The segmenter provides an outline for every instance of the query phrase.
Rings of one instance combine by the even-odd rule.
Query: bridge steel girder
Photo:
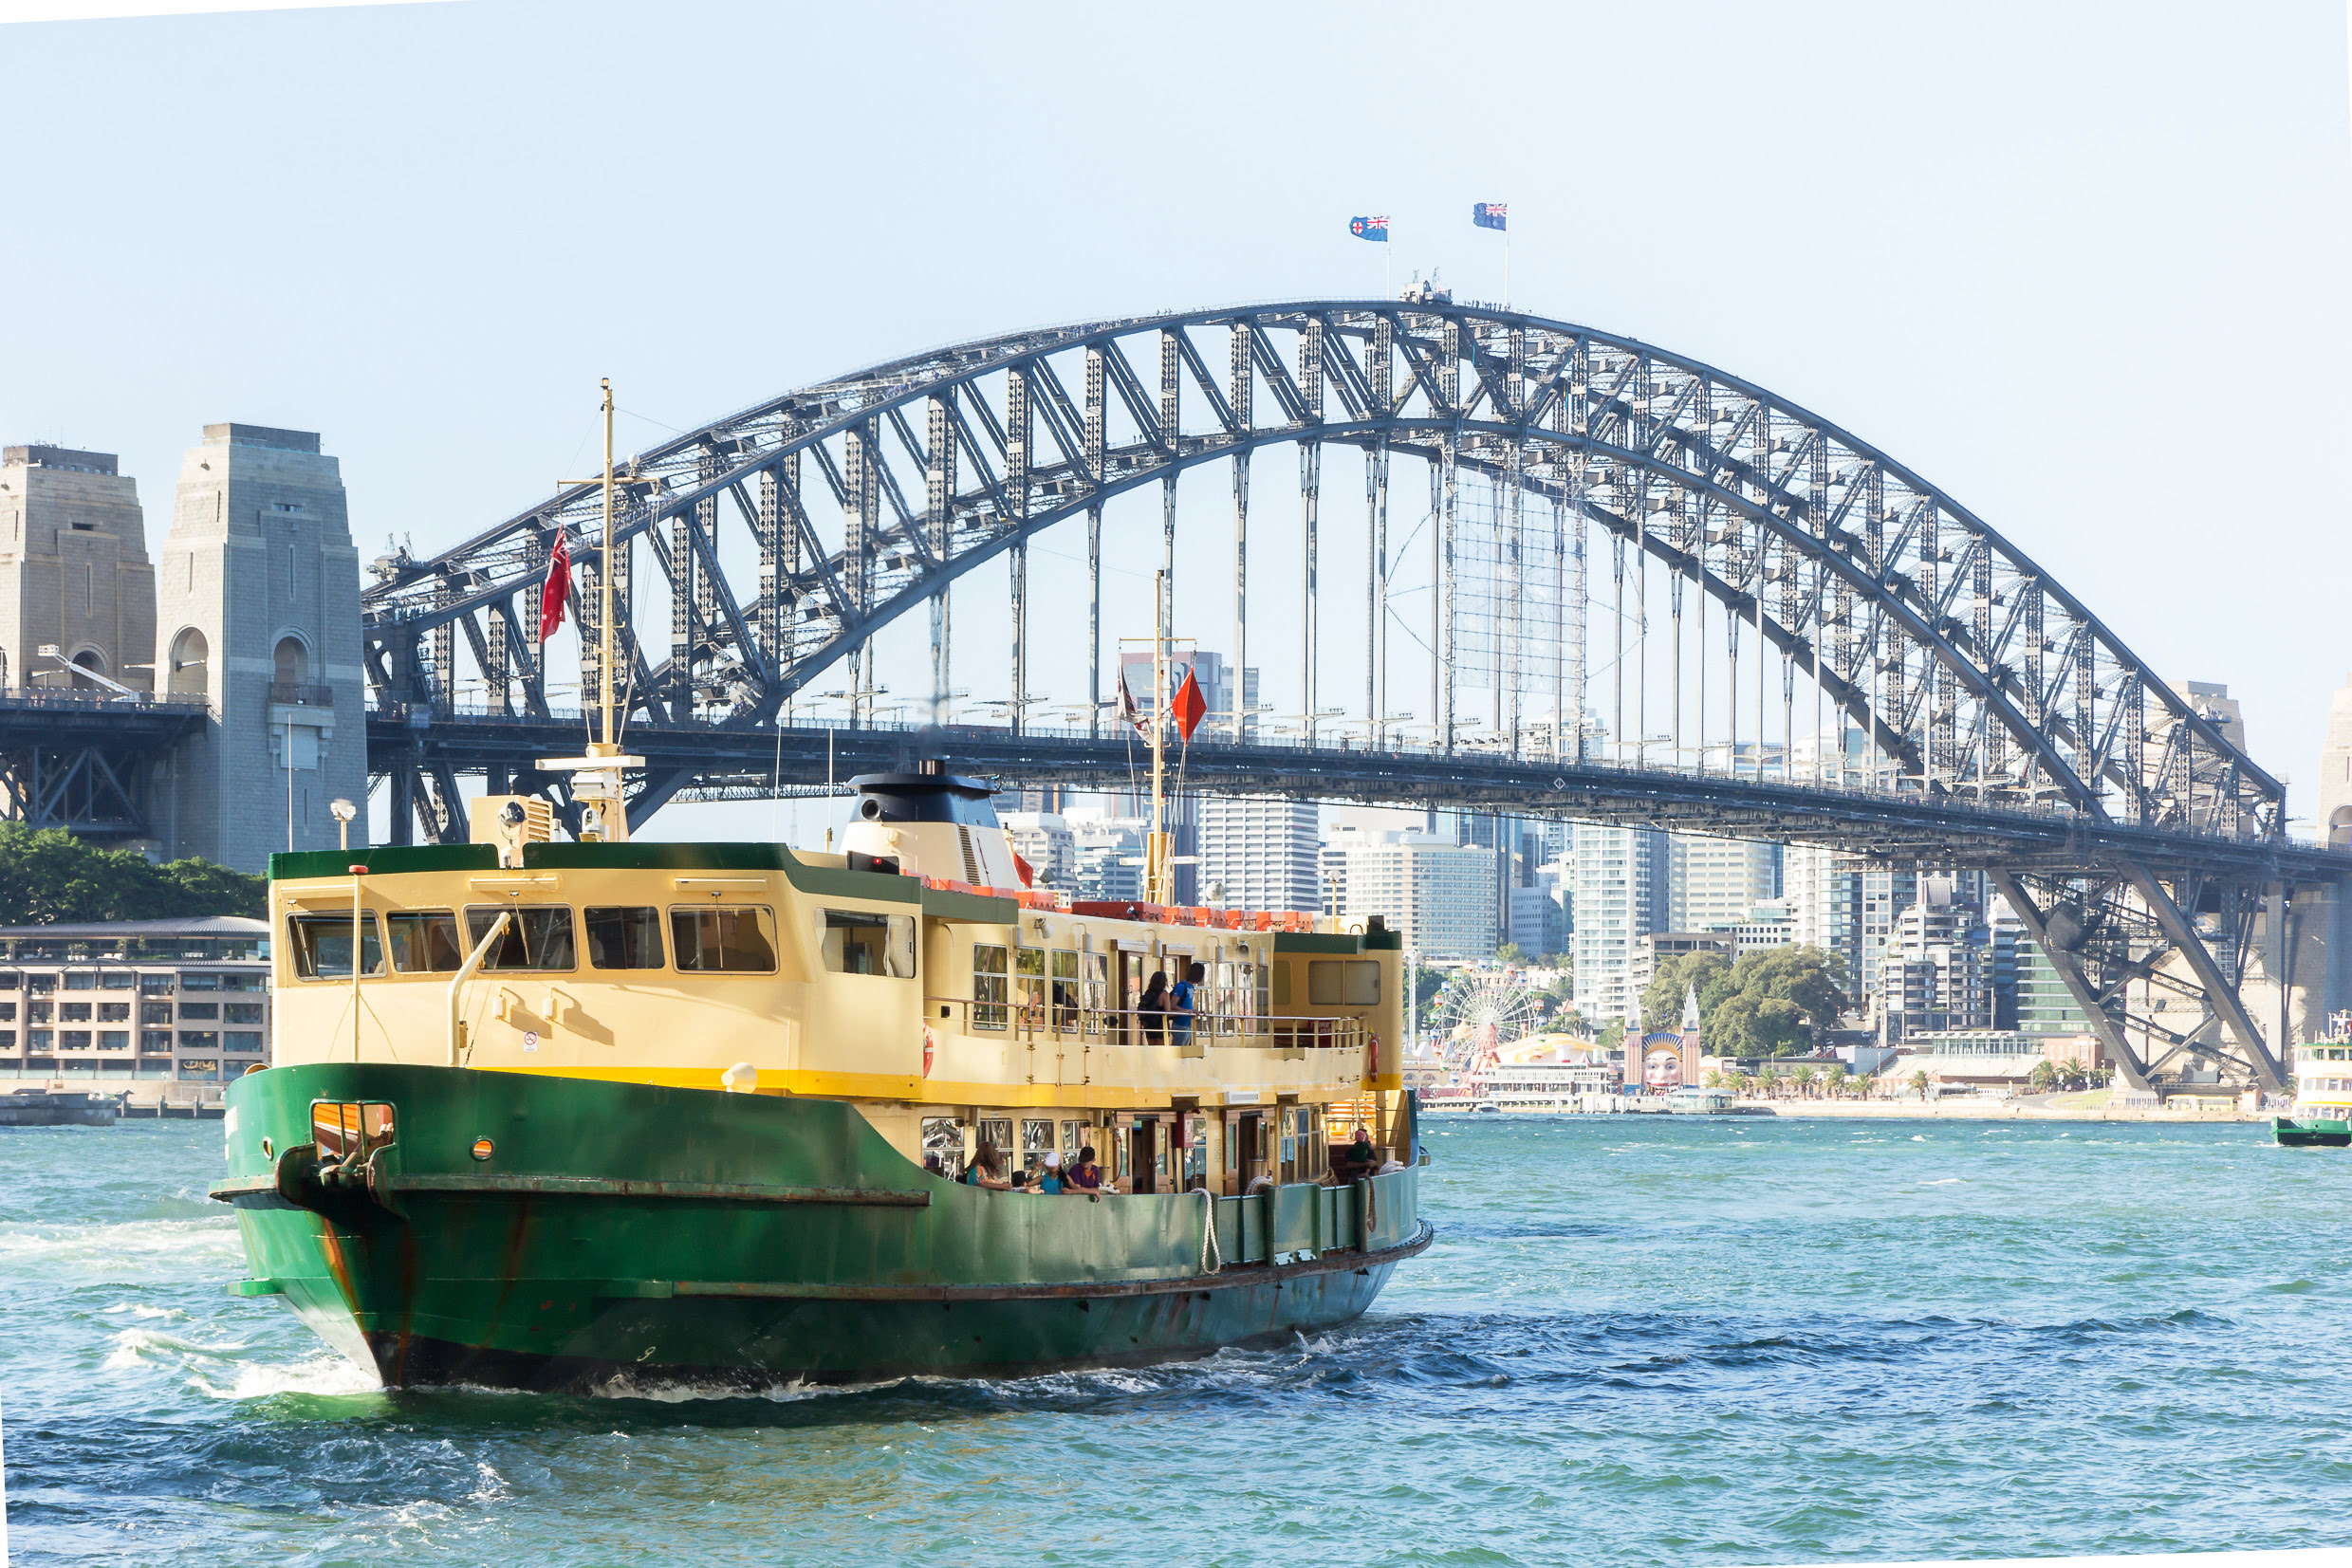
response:
[[[1696,823],[1874,854],[2051,876],[2266,878],[2301,852],[2285,839],[2284,789],[2037,563],[1956,501],[1852,434],[1751,383],[1628,337],[1490,305],[1422,299],[1306,301],[1117,319],[1004,335],[900,359],[756,404],[631,458],[613,547],[642,536],[673,596],[675,652],[651,664],[628,637],[630,743],[652,760],[631,801],[633,822],[677,798],[729,798],[770,786],[780,713],[829,670],[855,663],[889,623],[1065,521],[1099,518],[1106,501],[1217,462],[1242,472],[1261,448],[1356,446],[1382,464],[1399,453],[1549,501],[1712,600],[1782,663],[1785,710],[1801,674],[1893,765],[1898,788],[1798,801],[1756,780],[1742,804],[1713,781],[1698,799],[1639,769],[1529,783],[1471,749],[1386,769],[1326,747],[1287,765],[1195,746],[1193,778],[1315,794],[1473,802],[1529,814]],[[599,488],[581,484],[428,560],[396,559],[364,597],[366,659],[376,698],[370,741],[409,805],[439,800],[427,833],[463,832],[454,782],[483,732],[454,711],[456,619],[484,679],[531,675],[490,709],[544,715],[543,672],[528,661],[488,657],[472,618],[528,590],[559,528],[583,564],[603,561]],[[2208,1010],[2267,1084],[2265,1054],[2234,995],[2235,960],[2212,953],[2174,896],[2132,883],[2127,900],[2169,933],[2194,984],[2231,992]],[[1026,744],[1061,782],[1115,774],[1081,741],[1035,734]],[[1935,840],[1936,812],[1969,802],[2043,826]],[[1024,763],[959,729],[951,743],[1020,777]],[[757,581],[730,582],[725,564],[747,556],[762,565]],[[653,745],[657,730],[699,737],[699,746]],[[2023,859],[1998,860],[1995,840],[2028,846]],[[804,456],[824,482],[800,485]]]

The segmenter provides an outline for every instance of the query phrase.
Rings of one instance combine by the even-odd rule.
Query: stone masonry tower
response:
[[[316,434],[238,424],[207,425],[203,444],[185,453],[172,526],[160,551],[156,639],[160,685],[210,697],[213,722],[174,756],[161,831],[167,858],[196,854],[249,872],[261,871],[272,850],[334,849],[340,839],[329,802],[340,796],[363,804],[367,784],[357,559],[337,459],[322,454]],[[354,825],[354,848],[363,838],[365,814]]]
[[[116,455],[34,445],[0,448],[0,687],[97,685],[66,669],[69,663],[137,690],[150,690],[156,596],[155,575],[145,549],[143,517],[134,479],[119,474]],[[39,653],[46,645],[58,649],[53,656]]]
[[[2321,839],[2338,847],[2352,847],[2352,674],[2347,674],[2343,684],[2333,692],[2320,767],[2316,817]]]

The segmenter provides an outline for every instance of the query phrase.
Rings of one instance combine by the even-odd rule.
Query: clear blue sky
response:
[[[12,217],[1,254],[0,436],[120,451],[161,538],[179,451],[221,418],[318,429],[343,463],[363,556],[398,533],[429,551],[524,507],[588,460],[596,378],[620,385],[628,448],[798,384],[922,345],[1042,322],[1232,300],[1375,291],[1380,255],[1344,231],[1351,212],[1390,213],[1398,275],[1436,265],[1469,295],[1500,294],[1499,250],[1466,220],[1473,199],[1509,201],[1516,303],[1698,356],[1832,417],[1940,484],[2038,558],[2172,678],[2224,680],[2243,701],[2255,757],[2298,782],[2311,778],[2329,692],[2352,665],[2340,449],[2352,397],[2344,296],[2352,147],[2343,6],[1674,5],[781,7],[763,4],[510,4],[471,3],[0,27]],[[1003,675],[966,657],[957,684],[1000,695]]]

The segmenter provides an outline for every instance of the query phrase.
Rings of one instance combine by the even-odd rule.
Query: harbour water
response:
[[[563,1399],[464,1391],[389,1396],[330,1356],[276,1301],[225,1295],[243,1271],[232,1221],[201,1194],[220,1166],[220,1123],[152,1122],[0,1133],[0,1376],[11,1543],[18,1564],[598,1564],[1328,1562],[1701,1564],[2330,1545],[2350,1538],[2352,1157],[2276,1149],[2260,1127],[1497,1116],[1433,1124],[1426,1206],[1441,1235],[1357,1326],[1303,1342],[1146,1371],[715,1397],[681,1390]]]

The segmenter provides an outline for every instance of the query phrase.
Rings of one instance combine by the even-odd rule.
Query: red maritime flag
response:
[[[1175,696],[1173,713],[1184,742],[1188,744],[1207,710],[1207,704],[1192,670],[1188,665],[1184,678]]]
[[[563,623],[570,581],[570,563],[566,535],[559,529],[554,542],[543,590],[538,640],[543,643]]]

